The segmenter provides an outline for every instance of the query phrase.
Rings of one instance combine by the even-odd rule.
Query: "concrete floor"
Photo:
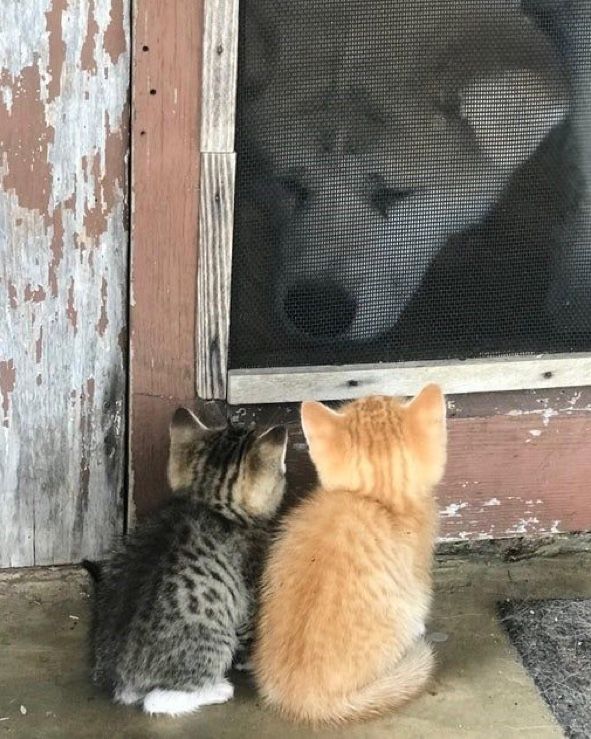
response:
[[[505,597],[591,596],[591,554],[580,553],[508,563],[498,559],[447,557],[439,560],[436,573],[437,589],[430,632],[437,641],[440,669],[431,690],[394,716],[336,731],[311,732],[304,728],[291,726],[261,707],[247,680],[239,677],[236,698],[229,704],[204,709],[196,715],[182,719],[149,718],[136,709],[113,706],[90,685],[85,662],[85,640],[88,618],[86,578],[71,568],[0,573],[0,737],[35,739],[99,737],[141,739],[193,736],[203,739],[231,739],[237,737],[264,739],[341,736],[362,739],[435,737],[439,739],[471,737],[532,737],[544,739],[563,735],[509,645],[495,617],[494,602]]]

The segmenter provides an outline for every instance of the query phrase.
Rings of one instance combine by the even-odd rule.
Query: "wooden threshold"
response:
[[[298,402],[306,399],[327,400],[347,400],[369,394],[412,395],[428,382],[438,382],[446,394],[454,394],[527,389],[583,386],[591,384],[591,353],[580,354],[542,355],[518,357],[514,356],[482,359],[422,362],[388,363],[372,365],[354,365],[263,369],[231,370],[228,374],[228,401],[231,405],[246,404]]]

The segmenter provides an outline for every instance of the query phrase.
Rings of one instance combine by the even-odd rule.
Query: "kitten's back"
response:
[[[430,490],[441,474],[445,457],[444,411],[441,392],[429,389],[426,396],[405,407],[390,399],[376,398],[354,403],[338,415],[317,404],[305,404],[302,413],[303,425],[322,485],[287,517],[282,531],[272,548],[264,578],[255,667],[259,686],[266,700],[291,718],[315,722],[337,722],[379,714],[400,704],[422,689],[434,666],[431,651],[422,638],[431,595],[431,558],[436,526],[436,510]]]
[[[143,702],[146,713],[188,712],[207,702],[230,698],[233,689],[224,677],[238,651],[247,647],[252,611],[254,575],[250,560],[259,555],[267,540],[267,525],[280,503],[285,485],[284,457],[287,440],[285,428],[277,427],[264,433],[239,428],[209,429],[187,409],[179,409],[172,420],[169,466],[169,479],[175,495],[148,519],[142,520],[103,564],[87,563],[87,568],[95,580],[91,641],[94,682],[112,692],[117,703]],[[193,696],[179,706],[172,698],[180,691]],[[211,686],[221,688],[212,694]]]

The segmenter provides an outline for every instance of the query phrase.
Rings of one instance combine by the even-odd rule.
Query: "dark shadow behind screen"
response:
[[[242,0],[240,7],[236,188],[230,341],[230,369],[470,358],[504,354],[575,352],[591,350],[591,203],[587,186],[591,163],[591,10],[587,2],[488,0]]]

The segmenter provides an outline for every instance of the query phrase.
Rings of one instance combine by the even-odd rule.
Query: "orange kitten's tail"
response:
[[[351,696],[340,706],[335,706],[335,712],[333,717],[327,717],[328,721],[337,722],[375,717],[393,710],[417,695],[424,689],[432,674],[434,667],[434,657],[430,645],[421,638],[404,657],[394,666],[390,672]]]
[[[411,649],[392,669],[389,673],[343,699],[327,701],[316,694],[316,700],[306,701],[306,705],[297,706],[294,701],[280,707],[286,717],[315,724],[338,724],[346,722],[372,718],[388,713],[422,692],[430,678],[434,667],[434,659],[432,649],[422,638]]]

